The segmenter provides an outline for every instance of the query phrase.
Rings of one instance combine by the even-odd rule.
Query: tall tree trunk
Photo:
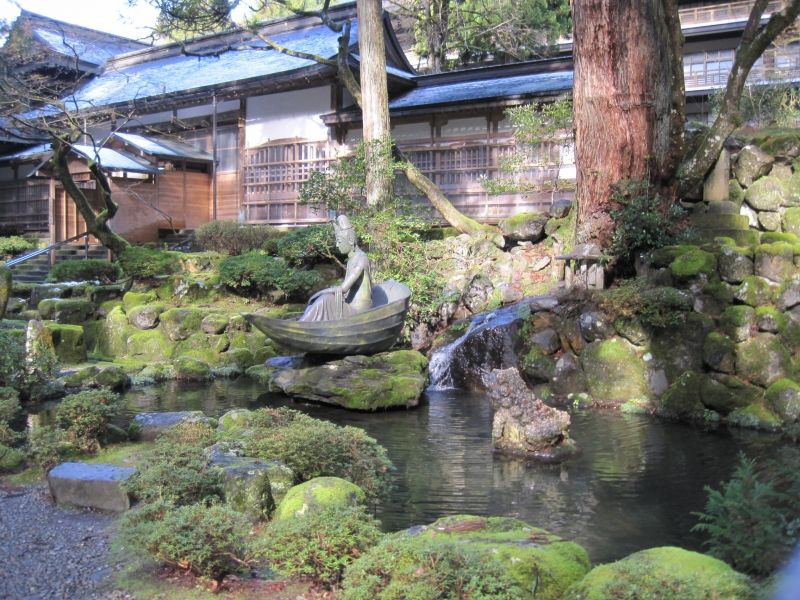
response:
[[[111,230],[108,222],[114,217],[118,209],[118,205],[113,201],[109,182],[99,163],[89,160],[89,167],[94,177],[101,195],[102,206],[97,212],[83,192],[76,184],[68,168],[68,158],[70,147],[66,140],[56,136],[52,142],[54,152],[52,161],[55,175],[60,181],[67,195],[73,200],[86,223],[87,231],[97,238],[104,246],[117,256],[130,246],[129,242]]]
[[[800,0],[791,0],[783,10],[772,15],[765,26],[761,28],[761,20],[769,0],[756,0],[752,9],[735,56],[733,67],[729,75],[719,113],[714,123],[704,136],[696,150],[681,165],[678,171],[679,194],[687,194],[698,187],[715,163],[726,139],[740,123],[739,104],[746,80],[754,63],[774,40],[789,26],[793,23],[800,13]]]
[[[670,125],[672,44],[661,0],[572,0],[574,36],[574,83],[573,87],[578,216],[577,242],[594,242],[603,247],[608,247],[614,227],[610,212],[614,207],[611,197],[613,185],[623,179],[659,179],[667,175],[670,168]]]
[[[443,70],[446,62],[448,48],[450,0],[424,0],[421,7],[425,14],[423,23],[428,50],[428,67],[431,72],[438,73]]]
[[[366,166],[366,195],[368,204],[374,206],[387,206],[391,200],[393,193],[393,179],[390,165],[391,161],[391,133],[389,116],[384,34],[382,19],[382,8],[380,0],[357,0],[357,14],[359,22],[359,37],[361,100]]]

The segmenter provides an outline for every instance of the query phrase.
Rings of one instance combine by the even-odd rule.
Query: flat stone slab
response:
[[[139,439],[143,441],[151,441],[155,439],[166,430],[181,423],[187,422],[198,423],[196,422],[208,423],[209,419],[200,411],[179,411],[175,412],[145,412],[137,414],[134,418],[134,422],[139,426]]]
[[[51,495],[58,504],[66,504],[108,511],[119,512],[127,510],[130,506],[130,499],[123,485],[137,470],[132,467],[123,467],[106,464],[91,464],[76,462],[69,462],[58,465],[49,471],[47,478]]]

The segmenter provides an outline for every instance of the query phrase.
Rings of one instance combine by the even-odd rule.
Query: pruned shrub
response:
[[[204,451],[213,441],[214,432],[209,426],[201,423],[182,423],[170,429],[156,440],[154,447],[143,456],[137,471],[126,484],[127,489],[138,500],[144,503],[164,501],[177,506],[223,498],[222,473],[218,468],[210,467]]]
[[[259,252],[249,252],[243,255],[229,257],[220,263],[220,281],[228,287],[246,295],[262,296],[272,291],[281,291],[289,298],[304,299],[317,287],[322,283],[322,277],[315,271],[298,270],[289,266],[284,260],[266,255]]]
[[[310,417],[300,412],[284,408],[272,409],[267,408],[254,411],[250,425],[256,431],[244,440],[244,454],[268,460],[278,459],[293,470],[298,483],[320,476],[334,476],[349,480],[363,489],[367,495],[373,498],[380,496],[389,488],[388,473],[393,467],[384,448],[362,430],[354,427],[342,427]]]
[[[56,415],[59,425],[65,432],[68,440],[83,452],[95,453],[105,441],[109,431],[110,420],[120,412],[120,398],[118,394],[106,389],[89,390],[66,396],[57,407]]]
[[[136,280],[147,280],[176,273],[180,268],[180,253],[169,251],[152,249],[140,246],[132,246],[125,249],[118,258],[119,264],[126,275]]]
[[[28,433],[26,452],[28,459],[45,472],[60,463],[63,457],[75,448],[68,441],[64,431],[58,428],[50,426],[32,428]]]
[[[227,574],[238,571],[246,563],[250,523],[244,515],[224,505],[218,504],[207,505],[201,504],[173,507],[167,503],[162,502],[143,506],[124,515],[120,528],[122,541],[128,546],[171,566],[187,570],[199,576],[218,581]]]
[[[378,597],[384,600],[436,600],[517,599],[527,596],[491,555],[456,542],[421,539],[398,534],[386,538],[347,568],[344,575],[341,599],[346,600],[371,600]]]
[[[270,254],[275,253],[277,241],[283,234],[279,229],[266,225],[245,225],[232,221],[218,220],[203,224],[195,231],[195,237],[200,246],[207,250],[214,251],[234,256],[256,250],[262,250]]]
[[[360,507],[331,507],[318,511],[310,511],[303,515],[271,523],[254,545],[254,557],[265,560],[272,568],[287,576],[305,576],[331,588],[338,584],[346,567],[381,539],[383,535],[379,528],[379,522]]]
[[[60,262],[55,264],[51,269],[47,277],[48,281],[56,282],[73,281],[98,281],[102,283],[110,283],[115,281],[121,277],[121,270],[119,266],[106,260],[92,259],[74,259]]]
[[[0,237],[0,256],[11,256],[31,251],[36,248],[35,247],[34,243],[23,237],[15,235],[10,235],[12,236]]]
[[[21,407],[17,391],[12,388],[6,387],[0,387],[0,444],[9,446],[18,441],[22,435],[11,429],[10,422],[19,414]]]
[[[52,383],[57,373],[57,359],[50,349],[42,345],[34,344],[33,352],[27,356],[25,349],[25,330],[12,330],[0,329],[0,386],[12,387],[19,392],[23,400],[40,399],[51,395],[53,391]]]
[[[708,496],[704,511],[693,513],[701,521],[692,529],[708,535],[707,545],[710,554],[725,561],[739,571],[759,576],[766,576],[774,572],[788,557],[796,544],[800,528],[800,451],[788,447],[778,459],[758,463],[742,454],[730,480],[722,483],[719,489],[704,487]]]
[[[335,255],[335,239],[331,225],[312,225],[307,227],[296,228],[287,233],[277,241],[276,249],[277,255],[285,260],[291,265],[299,267],[303,266],[310,267],[317,263],[331,260]]]

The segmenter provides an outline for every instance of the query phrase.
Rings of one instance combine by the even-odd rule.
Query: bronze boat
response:
[[[278,345],[289,349],[310,354],[341,355],[370,354],[388,350],[401,332],[410,302],[411,293],[408,287],[396,281],[390,280],[372,287],[373,309],[337,321],[313,321],[305,322],[277,319],[251,313],[243,315],[251,324],[270,338]]]

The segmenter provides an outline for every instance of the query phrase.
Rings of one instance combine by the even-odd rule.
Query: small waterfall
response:
[[[430,383],[428,389],[436,391],[451,389],[455,389],[451,368],[453,357],[453,352],[466,338],[468,332],[475,326],[472,322],[469,328],[464,334],[454,341],[436,350],[431,356],[429,362],[428,371]]]

